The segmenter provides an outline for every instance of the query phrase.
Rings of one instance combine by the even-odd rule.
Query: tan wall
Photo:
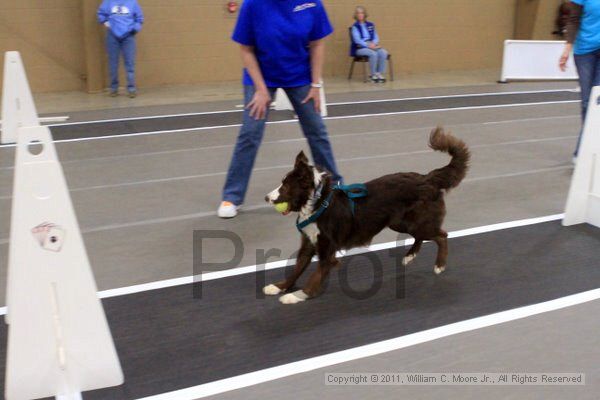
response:
[[[393,55],[396,62],[395,69],[399,72],[423,72],[441,70],[472,69],[498,67],[501,60],[503,41],[513,35],[515,0],[485,0],[481,1],[461,0],[362,0],[360,4],[366,6],[371,19],[377,26],[382,43]],[[346,28],[354,22],[351,18],[356,1],[342,0],[325,1],[336,29],[330,48],[327,71],[330,75],[336,71],[345,72],[348,66],[348,33]]]
[[[559,7],[560,7],[562,0],[541,0],[538,8],[538,12],[533,31],[532,40],[562,40],[557,36],[556,36],[551,33],[557,29],[555,23]]]
[[[147,21],[139,38],[139,43],[140,83],[152,85],[174,83],[210,82],[235,79],[239,74],[240,63],[237,48],[229,39],[237,14],[229,14],[225,8],[225,1],[188,1],[166,2],[162,0],[140,0]],[[170,3],[182,4],[182,6],[174,6]]]
[[[555,29],[555,22],[560,4],[563,0],[517,0],[516,9],[515,31],[514,38],[525,40],[559,40],[560,38],[552,34]]]
[[[491,68],[500,66],[503,40],[512,37],[515,30],[516,0],[359,0],[369,9],[372,19],[377,25],[383,44],[393,55],[397,72],[419,72],[443,70]],[[85,74],[89,78],[88,90],[96,90],[107,84],[105,61],[101,30],[89,15],[101,0],[3,0],[0,4],[0,51],[17,49],[22,50],[34,91],[76,90],[84,87],[81,78]],[[229,39],[237,15],[229,15],[225,8],[226,0],[139,0],[146,16],[146,23],[138,41],[138,83],[141,87],[168,84],[200,83],[239,79],[241,68],[237,47]],[[356,1],[344,0],[324,0],[336,30],[328,45],[326,75],[344,76],[348,67],[348,28],[353,22],[351,17]]]
[[[24,60],[31,85],[34,91],[59,91],[80,90],[84,87],[82,77],[85,73],[83,53],[82,30],[80,0],[0,0],[0,51],[19,50]],[[0,67],[0,77],[2,72]]]

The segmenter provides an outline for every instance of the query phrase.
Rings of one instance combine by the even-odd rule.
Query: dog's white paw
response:
[[[402,265],[405,266],[409,265],[416,257],[416,254],[408,254],[410,255],[406,255],[402,260]]]
[[[271,285],[266,286],[263,288],[263,292],[264,294],[269,296],[273,296],[277,295],[283,291],[280,288],[273,284],[269,284]]]
[[[442,273],[446,270],[446,266],[442,266],[442,267],[435,266],[434,268],[434,272],[437,276],[438,275]]]
[[[305,301],[308,297],[302,290],[298,290],[298,291],[284,295],[279,298],[279,301],[283,304],[294,304]]]

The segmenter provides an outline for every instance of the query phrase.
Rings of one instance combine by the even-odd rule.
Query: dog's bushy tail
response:
[[[427,176],[428,180],[440,189],[449,190],[458,186],[465,176],[469,167],[470,153],[468,147],[463,141],[444,131],[443,127],[438,127],[430,133],[429,146],[434,150],[444,152],[452,156],[452,160],[447,166],[433,170]]]

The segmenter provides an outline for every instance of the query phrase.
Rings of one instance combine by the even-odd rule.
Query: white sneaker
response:
[[[218,209],[217,214],[220,218],[234,218],[238,213],[238,206],[234,205],[233,203],[226,201],[222,201]]]

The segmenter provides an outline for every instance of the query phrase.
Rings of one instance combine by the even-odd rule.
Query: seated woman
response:
[[[379,45],[379,37],[376,31],[375,26],[372,22],[367,21],[367,13],[365,7],[358,6],[355,11],[354,18],[356,21],[352,28],[352,36],[353,40],[352,47],[352,56],[365,56],[369,58],[370,69],[371,73],[370,78],[372,82],[382,83],[386,81],[384,77],[388,56],[388,52]]]

